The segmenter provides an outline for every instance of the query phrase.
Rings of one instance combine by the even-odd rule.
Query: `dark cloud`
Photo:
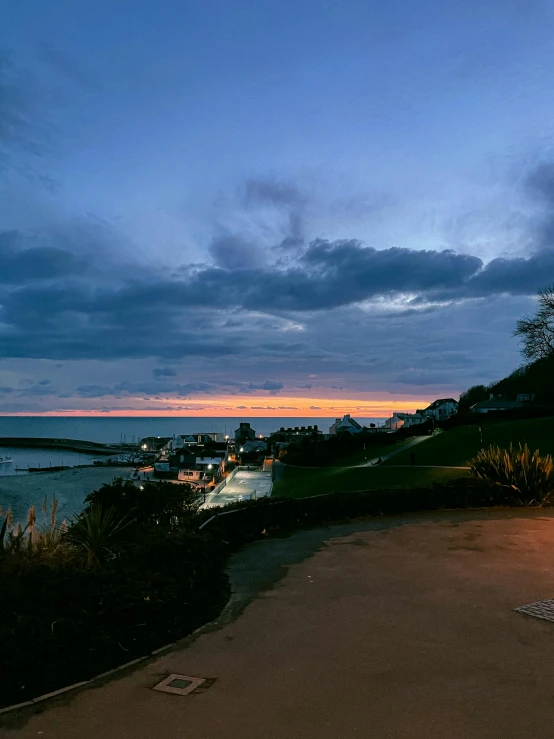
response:
[[[267,179],[251,179],[246,181],[244,188],[244,203],[247,207],[270,208],[278,214],[281,220],[281,228],[284,234],[273,248],[278,252],[286,254],[294,253],[304,245],[304,219],[308,198],[291,183],[283,181]]]
[[[212,383],[193,383],[183,384],[164,382],[135,382],[123,381],[112,386],[108,385],[81,385],[76,388],[77,395],[86,398],[93,398],[109,396],[123,397],[128,396],[134,397],[143,395],[163,397],[184,397],[198,393],[212,394],[218,388]]]
[[[525,187],[532,204],[540,208],[532,224],[532,238],[536,246],[537,252],[554,252],[554,163],[550,160],[537,163],[530,171],[525,178]]]
[[[264,261],[261,249],[255,245],[235,235],[226,235],[215,238],[210,245],[208,250],[216,265],[226,270],[230,270],[251,269],[260,266]]]
[[[57,396],[58,392],[55,388],[51,387],[49,379],[36,383],[26,383],[24,387],[15,388],[11,387],[0,387],[0,394],[4,395],[9,394],[13,397],[18,398],[27,398],[53,396]]]
[[[246,204],[259,203],[269,203],[276,206],[291,205],[299,205],[304,203],[306,199],[295,186],[290,183],[283,181],[263,179],[250,179],[246,181],[244,188]]]
[[[536,164],[527,174],[524,181],[527,192],[530,197],[541,204],[554,205],[554,163],[551,161],[544,161]]]
[[[156,368],[153,370],[153,374],[156,379],[160,379],[166,377],[174,377],[178,374],[174,368],[166,367],[161,368]]]
[[[23,238],[17,231],[0,232],[0,283],[9,284],[16,284],[25,283],[29,281],[46,280],[72,275],[82,274],[87,269],[87,261],[83,258],[77,257],[70,251],[50,246],[27,246],[28,240]]]
[[[274,392],[278,391],[284,388],[284,384],[281,382],[270,380],[260,383],[248,383],[247,387],[251,390],[265,390],[269,391]]]
[[[158,357],[170,360],[193,356],[214,357],[235,356],[255,351],[264,355],[289,353],[314,358],[324,354],[324,341],[319,350],[303,341],[290,341],[291,333],[281,332],[278,322],[266,327],[254,314],[321,313],[376,299],[388,303],[406,295],[404,318],[422,304],[506,294],[532,295],[538,286],[554,279],[554,255],[543,251],[527,258],[497,259],[484,266],[478,257],[447,251],[368,248],[356,241],[313,241],[296,262],[286,268],[228,269],[205,267],[181,279],[139,275],[136,279],[112,285],[105,281],[85,282],[76,274],[84,269],[82,260],[48,249],[16,250],[12,235],[4,235],[3,252],[14,287],[0,290],[0,338],[3,356],[72,359]],[[218,323],[219,312],[230,308],[241,309],[241,320]],[[251,332],[265,330],[264,336],[251,346]],[[29,284],[19,284],[25,267],[29,269]],[[267,385],[264,389],[274,391],[282,388]],[[33,255],[41,270],[33,266]]]
[[[261,383],[243,383],[236,381],[174,383],[166,376],[161,376],[153,381],[125,381],[110,385],[93,384],[87,385],[79,385],[76,389],[76,394],[83,398],[94,398],[110,396],[119,397],[134,396],[150,396],[156,398],[180,398],[200,394],[212,395],[217,394],[223,395],[248,394],[258,390],[267,391],[271,394],[275,394],[284,387],[283,383],[269,380]]]

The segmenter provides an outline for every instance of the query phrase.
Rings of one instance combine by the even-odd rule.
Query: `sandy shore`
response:
[[[109,483],[116,477],[128,478],[133,468],[97,467],[71,469],[57,472],[30,473],[25,475],[9,476],[0,478],[0,505],[5,509],[11,505],[15,520],[25,520],[29,506],[36,505],[38,511],[46,495],[50,502],[54,495],[58,500],[59,519],[68,518],[77,513],[82,509],[83,502],[87,494],[98,488],[104,483]]]

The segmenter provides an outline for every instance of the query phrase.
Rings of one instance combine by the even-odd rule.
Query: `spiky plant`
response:
[[[0,552],[1,554],[4,550],[4,541],[6,533],[8,520],[7,521],[7,517],[6,517],[3,522],[1,527],[0,528]]]
[[[36,518],[37,520],[36,511],[36,506],[32,505],[28,510],[27,523],[27,528],[29,532],[28,543],[28,547],[31,551],[33,543],[33,539],[35,532]]]
[[[12,553],[19,552],[22,547],[27,529],[27,525],[23,528],[20,522],[14,528],[12,523],[12,530],[8,532],[7,537],[7,546],[8,550]],[[8,522],[8,526],[10,525]]]
[[[513,492],[519,499],[521,503],[543,505],[551,503],[554,498],[554,462],[551,455],[541,456],[538,450],[531,452],[527,445],[520,445],[516,449],[511,444],[508,450],[493,445],[486,449],[480,451],[469,463],[473,475],[494,485],[502,487]]]
[[[120,538],[123,531],[132,521],[122,518],[114,507],[106,508],[99,504],[94,504],[72,522],[64,537],[69,542],[85,551],[87,556],[87,568],[98,568],[113,552],[113,547]]]
[[[58,501],[54,494],[53,498],[51,512],[51,528],[53,531],[56,527],[56,522],[58,505]]]

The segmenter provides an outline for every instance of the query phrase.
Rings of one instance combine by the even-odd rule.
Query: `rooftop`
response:
[[[490,409],[492,410],[497,409],[501,410],[508,409],[514,409],[523,407],[524,405],[522,402],[498,399],[492,399],[478,402],[471,406],[471,409]]]

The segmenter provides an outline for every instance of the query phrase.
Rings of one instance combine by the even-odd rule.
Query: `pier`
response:
[[[0,447],[42,448],[47,449],[66,450],[85,453],[89,453],[93,455],[111,455],[137,451],[139,445],[135,443],[111,443],[111,444],[81,440],[69,439],[25,437],[0,437]]]

